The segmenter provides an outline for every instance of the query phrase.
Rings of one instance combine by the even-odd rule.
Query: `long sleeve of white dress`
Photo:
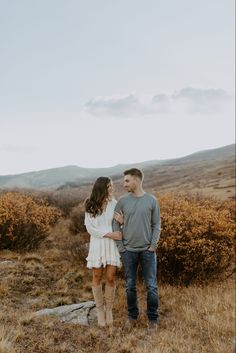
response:
[[[103,238],[109,231],[103,227],[97,225],[96,219],[92,217],[89,213],[85,213],[85,221],[84,223],[89,234],[94,237],[99,238]]]

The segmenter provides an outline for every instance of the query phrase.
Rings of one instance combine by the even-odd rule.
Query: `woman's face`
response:
[[[113,185],[112,180],[108,185],[108,194],[109,198],[112,198],[113,194]]]

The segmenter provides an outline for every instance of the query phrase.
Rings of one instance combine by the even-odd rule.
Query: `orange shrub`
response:
[[[235,223],[233,219],[232,207],[233,201],[227,201],[223,202],[212,199],[195,196],[180,196],[166,195],[159,198],[161,210],[162,230],[158,248],[159,262],[159,273],[161,281],[166,281],[170,283],[182,283],[187,285],[191,282],[198,281],[206,281],[215,277],[232,266],[234,256],[235,234]]]
[[[8,192],[0,194],[0,249],[6,248],[11,249],[31,249],[37,247],[40,242],[47,236],[51,225],[55,224],[61,213],[55,208],[50,206],[42,200],[33,201],[32,197],[16,192]]]

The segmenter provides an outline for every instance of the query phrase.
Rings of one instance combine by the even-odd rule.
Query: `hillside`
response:
[[[192,155],[177,159],[160,162],[143,168],[145,174],[144,185],[145,190],[157,194],[161,194],[169,192],[184,192],[199,193],[208,196],[216,197],[223,200],[226,199],[235,198],[235,159],[234,144],[223,148],[207,151],[203,151]],[[91,182],[84,185],[72,184],[63,186],[59,189],[77,188],[81,194],[86,194],[91,187]],[[118,197],[124,193],[123,187],[122,176],[116,175],[113,179],[115,187],[116,196]]]
[[[196,154],[158,166],[154,166],[147,169],[145,173],[146,185],[147,188],[157,192],[180,192],[185,191],[202,193],[207,196],[214,196],[222,199],[235,198],[235,159],[234,144],[225,148],[203,152]]]
[[[119,165],[109,168],[84,168],[77,166],[70,166],[14,175],[10,175],[0,176],[0,188],[30,188],[43,190],[60,188],[61,189],[79,187],[83,189],[93,182],[96,177],[103,175],[111,176],[117,186],[117,194],[122,193],[122,174],[123,170],[133,166],[139,167],[143,169],[145,174],[145,187],[149,190],[161,192],[172,191],[186,191],[201,192],[208,195],[213,195],[222,198],[235,197],[235,144],[211,150],[202,151],[180,158],[160,161],[156,160],[143,162],[134,164]]]

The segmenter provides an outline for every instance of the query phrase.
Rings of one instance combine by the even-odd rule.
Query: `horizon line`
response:
[[[134,164],[140,164],[150,162],[162,162],[166,161],[179,159],[183,158],[199,153],[207,151],[220,149],[226,147],[228,147],[232,145],[236,145],[234,141],[233,143],[213,148],[210,148],[202,150],[198,150],[189,154],[183,155],[179,157],[170,158],[162,159],[155,159],[145,160],[137,162],[132,163],[120,163],[113,165],[105,167],[84,167],[80,165],[72,164],[65,165],[56,167],[41,169],[37,170],[33,170],[26,172],[17,173],[13,174],[1,174],[0,177],[18,176],[21,175],[46,171],[71,167],[75,167],[83,169],[107,169],[114,168],[118,166]]]

